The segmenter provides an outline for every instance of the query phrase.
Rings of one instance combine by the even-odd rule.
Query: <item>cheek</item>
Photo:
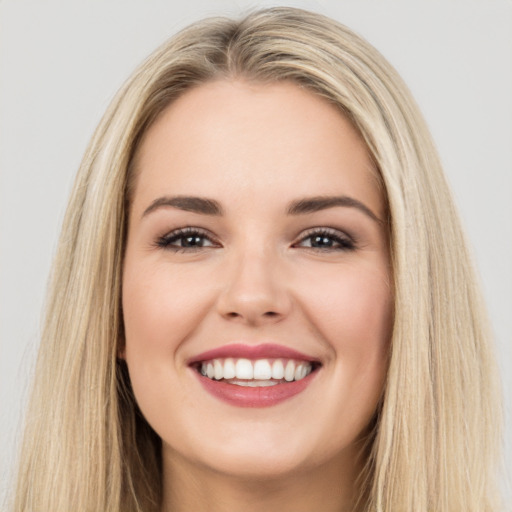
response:
[[[330,279],[322,279],[320,284],[309,290],[309,305],[308,314],[312,323],[329,345],[336,377],[333,381],[333,394],[345,394],[340,402],[349,402],[357,409],[364,408],[371,416],[381,394],[387,368],[393,318],[393,310],[392,295],[387,272],[383,266],[381,271],[378,266],[372,270],[362,267],[347,267],[341,271],[334,272]]]
[[[149,264],[134,262],[127,258],[123,279],[122,299],[125,337],[125,356],[134,393],[141,409],[151,417],[159,417],[166,412],[162,410],[162,403],[170,402],[169,389],[175,390],[172,399],[173,403],[187,395],[179,390],[181,384],[178,373],[183,371],[183,366],[177,358],[177,349],[186,338],[191,335],[198,324],[198,317],[205,299],[199,293],[200,288],[196,286],[186,286],[187,280],[176,275],[169,275],[169,265],[156,264],[149,259]]]
[[[171,267],[166,263],[152,261],[150,257],[145,261],[134,261],[127,258],[123,278],[123,288],[122,297],[125,339],[125,358],[135,399],[143,415],[159,435],[165,432],[168,438],[182,441],[182,432],[175,414],[176,410],[193,410],[196,406],[188,401],[189,392],[184,386],[183,374],[186,369],[179,355],[179,346],[191,336],[199,324],[199,319],[208,300],[201,291],[201,287],[192,285],[185,272],[171,272]]]
[[[127,263],[123,279],[123,312],[125,327],[127,350],[138,351],[143,349],[151,351],[160,350],[171,355],[179,342],[187,336],[197,323],[197,319],[210,302],[204,287],[197,286],[197,279],[194,283],[187,279],[187,272],[172,272],[170,266],[165,264],[131,265]]]
[[[342,354],[347,351],[352,352],[361,352],[377,350],[389,340],[392,321],[392,295],[386,270],[347,267],[340,271],[332,272],[331,278],[326,277],[321,280],[317,280],[318,286],[308,290],[311,298],[312,316],[319,319],[320,329],[324,330],[325,337],[331,342],[338,353]]]

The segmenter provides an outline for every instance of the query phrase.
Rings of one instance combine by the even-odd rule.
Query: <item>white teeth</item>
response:
[[[230,383],[236,385],[246,387],[266,387],[273,386],[279,384],[279,382],[268,380],[231,380]]]
[[[277,379],[283,379],[284,377],[284,367],[283,363],[280,359],[276,359],[272,365],[272,378]]]
[[[272,369],[268,360],[257,360],[254,364],[254,372],[253,379],[267,380],[272,378]]]
[[[294,374],[294,378],[295,380],[299,380],[301,378],[303,365],[301,364],[300,364],[296,366]]]
[[[214,380],[229,380],[232,384],[255,387],[275,385],[283,381],[289,382],[302,379],[312,371],[312,364],[306,361],[302,361],[279,359],[259,359],[254,361],[243,358],[238,359],[230,358],[224,359],[220,358],[202,362],[199,370],[202,375]]]
[[[215,379],[219,380],[223,378],[223,367],[222,363],[218,360],[217,359],[213,361],[214,367],[214,375]]]
[[[233,359],[232,358],[228,358],[224,360],[223,378],[226,379],[232,379],[234,378],[236,374],[235,363]]]
[[[287,364],[285,370],[284,376],[285,380],[290,382],[294,380],[295,372],[295,366],[294,362],[290,360]]]
[[[310,365],[305,364],[301,363],[296,367],[294,377],[295,380],[300,380],[306,376],[310,373],[311,369]]]
[[[208,378],[212,379],[214,376],[214,368],[212,363],[210,362],[207,364],[206,373],[208,377]]]
[[[236,379],[253,379],[253,366],[250,360],[246,359],[239,359],[235,365],[236,373]]]

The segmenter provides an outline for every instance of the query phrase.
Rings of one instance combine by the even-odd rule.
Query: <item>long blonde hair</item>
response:
[[[361,506],[363,510],[394,512],[484,512],[497,510],[496,470],[501,436],[500,391],[486,317],[462,233],[430,134],[408,90],[394,70],[374,48],[345,27],[323,16],[292,8],[273,8],[254,12],[239,21],[215,17],[189,26],[153,53],[120,90],[94,134],[80,168],[65,218],[54,266],[32,396],[26,420],[14,506],[15,512],[42,511],[158,511],[161,497],[160,441],[136,408],[125,366],[116,359],[123,334],[120,294],[127,211],[133,180],[131,162],[142,136],[167,105],[185,91],[213,79],[241,77],[261,83],[289,80],[327,99],[348,117],[363,137],[376,164],[389,207],[389,225],[395,296],[395,320],[387,381],[371,443]]]

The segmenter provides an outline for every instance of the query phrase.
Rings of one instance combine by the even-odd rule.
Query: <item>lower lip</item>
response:
[[[318,372],[314,371],[307,376],[300,380],[296,381],[282,383],[271,386],[253,387],[240,386],[222,381],[216,381],[202,375],[198,372],[194,371],[203,387],[212,395],[218,399],[232,405],[240,407],[266,407],[276,405],[293,397],[304,391],[314,378]]]

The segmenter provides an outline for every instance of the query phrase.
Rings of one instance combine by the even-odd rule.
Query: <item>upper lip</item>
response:
[[[321,362],[316,358],[310,356],[291,348],[281,345],[268,343],[255,345],[250,345],[238,343],[229,344],[203,352],[195,356],[188,360],[188,365],[192,365],[200,362],[214,359],[231,357],[233,358],[260,359],[277,358],[301,360],[311,362]]]

